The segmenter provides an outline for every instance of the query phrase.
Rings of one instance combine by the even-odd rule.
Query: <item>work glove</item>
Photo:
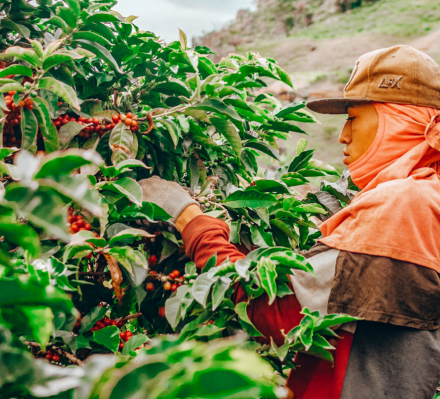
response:
[[[173,218],[168,221],[175,223],[177,219],[184,210],[187,207],[192,204],[200,205],[197,201],[193,200],[188,192],[181,186],[175,182],[164,180],[157,176],[154,176],[150,178],[141,180],[138,182],[142,189],[142,193],[143,195],[142,200],[154,203],[166,211]]]

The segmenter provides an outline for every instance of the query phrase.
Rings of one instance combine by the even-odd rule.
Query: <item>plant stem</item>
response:
[[[83,366],[83,362],[75,356],[68,352],[63,350],[62,349],[55,346],[51,346],[50,350],[55,352],[59,355],[67,358],[70,362],[79,366]],[[40,344],[36,342],[33,342],[25,341],[24,344],[32,347],[36,347],[40,348]]]

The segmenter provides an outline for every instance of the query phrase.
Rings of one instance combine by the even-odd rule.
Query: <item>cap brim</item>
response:
[[[348,114],[348,109],[352,106],[359,105],[372,102],[373,101],[365,99],[347,98],[329,98],[327,99],[321,99],[308,101],[306,104],[309,109],[315,112],[323,114]]]

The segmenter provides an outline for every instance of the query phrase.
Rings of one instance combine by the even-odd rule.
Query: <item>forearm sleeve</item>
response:
[[[182,237],[186,247],[186,252],[188,256],[199,268],[203,268],[208,259],[215,254],[217,254],[217,266],[228,258],[232,262],[245,257],[234,245],[229,242],[229,227],[224,221],[207,216],[201,215],[192,220],[185,228],[182,233]],[[258,330],[263,334],[264,338],[258,340],[261,342],[270,343],[270,337],[272,337],[277,345],[283,345],[284,339],[281,330],[287,333],[300,322],[303,316],[300,312],[301,307],[297,300],[295,295],[289,295],[282,298],[277,298],[271,306],[268,305],[269,297],[265,294],[256,299],[252,300],[247,307],[247,312],[250,319]],[[243,302],[248,300],[247,296],[240,284],[236,284],[233,299],[235,303]]]

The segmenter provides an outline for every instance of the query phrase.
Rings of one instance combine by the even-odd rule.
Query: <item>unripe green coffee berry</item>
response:
[[[31,87],[31,83],[29,82],[25,82],[24,85],[25,88],[30,88]]]
[[[32,98],[36,98],[38,95],[39,94],[35,91],[34,91],[30,93],[30,95]]]
[[[195,280],[193,279],[191,279],[187,282],[190,284],[194,284],[195,282]]]

